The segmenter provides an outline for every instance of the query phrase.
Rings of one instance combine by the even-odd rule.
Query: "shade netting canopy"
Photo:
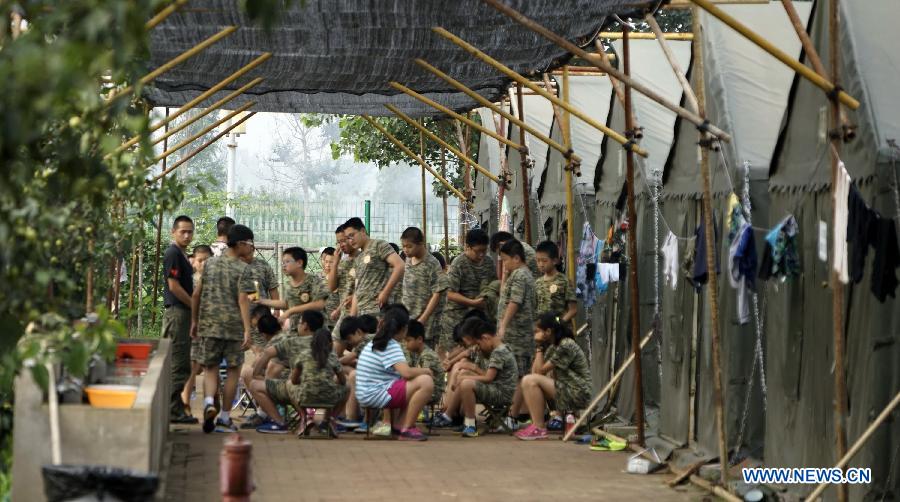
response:
[[[258,76],[266,80],[232,102],[231,108],[253,99],[256,111],[387,115],[384,103],[390,103],[413,116],[436,115],[440,113],[388,86],[389,81],[398,81],[457,111],[474,109],[477,103],[413,63],[416,57],[425,60],[493,101],[506,92],[509,80],[497,71],[432,32],[432,27],[442,26],[521,74],[531,74],[560,66],[568,56],[567,52],[538,35],[518,25],[479,0],[444,1],[438,0],[397,1],[387,0],[309,0],[292,2],[269,31],[247,19],[235,0],[193,0],[151,31],[151,65],[157,67],[229,25],[240,26],[238,31],[155,80],[144,94],[155,106],[181,106],[265,52],[272,52],[272,58],[209,99],[208,104]],[[652,2],[647,0],[509,0],[507,4],[578,45],[589,43],[610,14],[623,14],[647,7]]]

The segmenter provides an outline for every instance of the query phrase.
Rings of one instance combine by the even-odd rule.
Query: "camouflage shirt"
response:
[[[402,303],[407,307],[411,318],[418,319],[425,310],[433,294],[440,293],[446,289],[446,280],[441,280],[442,274],[440,265],[436,258],[430,254],[426,254],[423,260],[417,264],[413,264],[411,259],[406,259],[406,270],[403,277],[403,292]],[[435,311],[430,316],[425,324],[426,332],[426,340],[432,340],[435,330]]]
[[[354,260],[354,267],[356,271],[355,282],[355,293],[357,300],[358,315],[369,314],[380,315],[380,308],[377,302],[377,297],[383,289],[392,271],[387,260],[391,255],[396,254],[391,246],[383,240],[371,239],[368,243],[367,248],[361,251]]]
[[[495,368],[497,372],[492,384],[497,386],[505,399],[511,403],[518,381],[518,373],[517,364],[514,356],[507,344],[502,344],[491,352],[487,360],[487,369]]]
[[[358,358],[367,344],[368,345],[374,338],[374,334],[366,334],[361,342],[354,347],[352,351]]]
[[[341,385],[336,380],[336,374],[343,370],[335,353],[330,351],[324,367],[319,368],[318,363],[309,350],[295,359],[291,367],[298,367],[302,368],[298,400],[300,404],[335,404],[339,399]]]
[[[525,263],[535,278],[542,276],[538,269],[535,256],[536,252],[534,248],[524,241],[520,241],[524,249],[525,257]]]
[[[576,294],[568,279],[564,274],[557,272],[551,279],[543,275],[535,279],[535,290],[537,305],[536,315],[539,315],[550,312],[560,315],[564,314],[568,309],[568,302],[576,302]]]
[[[332,291],[327,291],[328,287],[328,276],[323,272],[319,277],[323,288],[328,292],[328,295],[325,304],[325,324],[329,326],[333,325],[334,321],[331,320],[330,315],[339,305],[341,299],[339,289]]]
[[[247,266],[251,281],[254,286],[254,291],[258,291],[260,299],[270,299],[269,291],[277,288],[277,280],[274,272],[267,262],[259,258],[254,258]],[[265,338],[259,332],[257,328],[251,327],[251,337],[254,345],[261,346],[265,345]]]
[[[323,287],[321,280],[318,276],[310,274],[306,274],[304,280],[297,285],[293,285],[290,279],[285,282],[284,289],[284,298],[289,309],[301,305],[320,300],[326,299],[328,295],[327,288]],[[290,325],[289,329],[292,333],[296,332],[299,322],[301,314],[297,313],[290,316]]]
[[[216,338],[230,340],[243,340],[244,329],[238,300],[239,292],[249,293],[255,290],[253,283],[251,282],[247,264],[228,255],[218,257],[211,257],[205,262],[202,280],[198,327],[198,332],[201,337]]]
[[[470,299],[479,298],[482,286],[496,279],[496,270],[494,260],[486,256],[480,263],[476,263],[463,254],[456,257],[451,264],[447,274],[448,292],[455,292]],[[465,314],[469,309],[461,304],[448,300],[442,314],[443,336],[450,338],[454,328],[463,318]]]
[[[210,246],[212,252],[212,256],[222,256],[228,247],[226,242],[218,241],[214,241]]]
[[[533,335],[536,303],[534,278],[526,267],[519,267],[510,273],[502,286],[497,310],[498,326],[502,321],[509,303],[515,303],[519,305],[519,309],[506,327],[504,341],[516,355],[531,354],[534,349],[534,342]]]
[[[284,334],[282,338],[273,342],[271,346],[276,350],[276,359],[282,363],[287,362],[287,367],[294,367],[298,360],[305,355],[309,354],[312,340],[312,336],[302,336],[298,334]]]
[[[426,346],[419,354],[409,352],[410,367],[427,368],[433,372],[434,389],[431,402],[436,403],[440,402],[441,396],[443,395],[446,382],[445,379],[445,372],[441,364],[440,358],[434,350]]]
[[[355,258],[344,257],[338,265],[338,280],[337,291],[341,302],[352,296],[355,288],[355,279],[356,275],[355,266]],[[349,306],[342,310],[342,314],[349,311]]]
[[[574,411],[586,407],[591,397],[592,385],[590,370],[584,353],[578,344],[572,338],[563,338],[558,346],[552,346],[545,352],[545,361],[553,363],[554,369],[557,409],[564,411]]]

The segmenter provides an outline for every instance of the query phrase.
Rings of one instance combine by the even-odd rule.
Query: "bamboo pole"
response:
[[[424,168],[436,178],[448,189],[464,203],[466,199],[462,193],[457,189],[445,178],[431,168],[422,158],[417,155],[410,149],[374,120],[367,115],[361,115],[366,121],[380,132],[392,143],[403,151],[406,155],[415,160]]]
[[[448,207],[448,199],[446,190],[442,192],[443,213],[444,247],[444,254],[445,262],[449,261],[450,258],[449,253],[449,230]],[[442,176],[446,178],[446,164],[445,149],[441,147],[441,170]]]
[[[691,86],[686,77],[684,71],[679,64],[660,27],[652,13],[648,13],[645,17],[646,21],[655,35],[661,48],[675,75],[682,87],[689,109],[694,112],[699,112],[699,107],[696,96]]]
[[[530,203],[530,194],[528,174],[528,151],[520,151],[520,164],[522,180],[524,218],[525,232],[525,241],[528,245],[532,244],[531,220]],[[522,94],[523,88],[522,84],[517,84],[517,103],[519,119],[525,123],[524,103],[524,99]],[[519,128],[519,142],[524,145],[525,141],[525,131]],[[568,150],[571,150],[571,144],[569,144]]]
[[[246,65],[230,76],[224,79],[206,91],[205,91],[179,108],[165,119],[150,126],[149,132],[153,133],[216,93],[232,82],[258,66],[270,58],[272,54],[267,52],[258,57]],[[134,136],[118,147],[117,152],[122,151],[136,144],[140,141],[140,136]]]
[[[653,33],[637,33],[633,32],[629,34],[631,39],[650,40],[663,38],[667,40],[689,41],[693,39],[693,33],[665,33],[661,35],[655,32]],[[600,32],[597,38],[606,39],[623,39],[623,32]]]
[[[644,446],[645,442],[641,350],[640,341],[640,311],[638,273],[639,263],[636,234],[637,230],[637,221],[635,195],[635,180],[634,175],[635,163],[632,151],[626,151],[626,158],[627,165],[626,178],[628,231],[627,235],[629,260],[628,273],[630,296],[631,337],[632,353],[634,357],[634,371],[635,417],[639,445]],[[630,58],[629,27],[624,24],[623,29],[624,74],[630,77]],[[633,125],[630,120],[633,110],[631,88],[626,82],[625,87],[625,106],[626,128],[627,132],[633,131]]]
[[[466,205],[465,203],[466,214],[469,215],[474,206],[472,202],[474,199],[471,172],[471,166],[469,163],[465,163],[463,173],[463,180],[464,192],[466,196]],[[454,125],[457,133],[458,143],[464,154],[467,154],[468,150],[468,135],[463,133],[462,123],[459,121],[454,121]],[[467,220],[467,222],[465,226],[467,234],[469,228]]]
[[[567,232],[566,239],[567,243],[566,270],[568,278],[571,284],[576,284],[576,270],[574,230],[574,184],[573,179],[577,166],[569,159],[566,164],[565,171],[566,208],[567,222],[566,226]],[[570,149],[572,148],[571,119],[569,112],[564,110],[561,124],[563,127],[564,135],[563,135],[565,146]],[[570,99],[570,90],[569,76],[567,71],[565,71],[562,78],[562,94],[564,103],[569,103]]]
[[[130,338],[132,331],[132,314],[134,306],[135,280],[135,275],[136,271],[138,247],[133,250],[130,269],[129,280],[129,291],[128,295],[129,299],[128,303],[129,315],[127,326],[127,331]]]
[[[888,419],[891,414],[900,404],[900,392],[898,392],[892,400],[881,412],[836,464],[834,468],[844,469],[851,460],[871,437],[879,426]],[[806,502],[812,502],[818,498],[830,484],[821,482],[806,499]]]
[[[160,66],[138,80],[138,85],[142,86],[151,82],[161,75],[165,73],[208,48],[212,45],[232,34],[237,30],[237,26],[227,26],[217,33]],[[107,106],[122,97],[132,94],[136,86],[128,86],[114,93],[107,102]]]
[[[164,8],[158,13],[145,23],[145,30],[151,30],[172,14],[179,10],[183,6],[188,3],[188,0],[175,0],[174,2]]]
[[[94,308],[93,287],[93,267],[92,260],[94,253],[94,239],[88,239],[88,268],[86,274],[86,290],[85,313],[87,314],[93,312]]]
[[[521,151],[525,148],[524,141],[517,143],[496,133],[472,120],[452,110],[401,84],[392,81],[388,85],[436,109],[449,116],[467,124],[469,126],[491,137],[504,144]]]
[[[426,192],[426,172],[423,166],[421,172],[421,185],[422,207],[422,231],[427,243],[427,225]],[[419,135],[420,151],[420,157],[424,159],[425,158],[424,145],[424,136],[421,130]]]
[[[659,94],[643,84],[625,76],[622,72],[614,68],[606,61],[589,53],[555,33],[551,31],[497,0],[482,0],[520,24],[548,39],[569,52],[593,64],[601,70],[608,73],[659,104],[675,113],[684,119],[689,121],[702,130],[708,132],[723,141],[731,141],[731,136],[694,113],[666,99]]]
[[[834,403],[835,457],[841,459],[847,452],[847,441],[845,421],[848,414],[845,365],[844,314],[844,288],[834,264],[840,258],[834,253],[831,270],[833,339],[834,347]],[[832,81],[838,86],[840,81],[840,30],[838,21],[839,11],[838,0],[829,0],[829,51]],[[831,135],[831,190],[833,203],[832,212],[832,224],[838,220],[837,206],[837,181],[840,174],[840,155],[841,139],[838,135]],[[838,131],[840,116],[840,101],[831,95],[831,113],[830,122],[832,131]],[[848,498],[848,486],[840,483],[837,487],[838,502],[846,502]],[[832,231],[832,242],[835,235]],[[833,243],[831,249],[835,249]]]
[[[835,92],[836,86],[780,49],[744,25],[708,0],[690,0],[695,4],[730,27],[768,53],[789,67],[828,94]],[[840,102],[851,109],[855,110],[860,106],[860,102],[842,90],[837,89],[837,95]]]
[[[156,316],[156,308],[158,292],[159,272],[161,253],[161,231],[163,223],[163,211],[161,207],[159,214],[156,229],[157,231],[155,243],[155,247],[153,281],[153,291],[151,315],[151,324],[155,324]],[[160,187],[161,189],[164,182],[164,178],[168,171],[166,169],[167,161],[167,157],[163,157],[162,172],[158,177],[163,180]],[[169,107],[165,107],[166,118],[169,118]],[[169,141],[165,138],[163,149],[165,150]],[[165,132],[168,132],[168,120],[165,126]]]
[[[610,81],[617,98],[624,109],[625,103],[623,84],[613,76],[607,73],[605,73]],[[601,42],[598,38],[595,41],[595,46],[600,57],[605,58],[608,62],[610,58]],[[634,125],[635,135],[636,139],[642,137],[641,129],[632,113],[631,120]]]
[[[702,204],[703,221],[706,245],[706,262],[708,273],[708,300],[710,304],[711,326],[711,336],[715,415],[718,437],[718,447],[721,467],[720,474],[720,484],[727,487],[728,464],[729,460],[726,442],[727,434],[724,413],[724,391],[722,381],[718,294],[718,275],[716,267],[718,252],[713,221],[710,177],[709,136],[701,131],[700,137],[701,151],[701,160],[700,164],[703,190]],[[693,22],[693,28],[695,36],[692,44],[694,51],[694,64],[696,79],[696,93],[700,115],[705,117],[704,62],[702,48],[701,27],[699,22]],[[695,8],[692,19],[699,20],[699,14]]]
[[[815,46],[810,39],[805,26],[794,6],[792,0],[781,0],[783,6],[797,34],[806,55],[815,72],[825,79],[828,75]],[[855,126],[851,124],[844,109],[840,107],[840,120],[845,142],[855,138],[856,134]]]
[[[435,27],[431,30],[460,47],[476,58],[493,67],[513,80],[561,107],[576,117],[622,145],[627,149],[631,149],[643,157],[647,157],[647,152],[621,134],[598,122],[576,108],[554,96],[529,80],[478,49],[445,29],[440,27]],[[484,0],[490,3],[495,0]]]
[[[563,438],[564,442],[569,440],[574,433],[584,422],[589,417],[590,413],[617,383],[634,360],[634,355],[632,352],[619,368],[612,376],[609,381],[600,392],[583,412],[572,428],[567,432]],[[643,347],[647,344],[654,333],[655,332],[651,329],[640,342],[640,346]]]
[[[561,111],[561,108],[553,103],[552,108],[555,120],[559,125],[564,145],[567,149],[572,150],[572,144],[570,136],[568,136],[570,133],[571,127],[568,113]],[[569,163],[567,158],[566,169],[571,169],[577,176],[581,177],[580,167],[580,163],[576,162]],[[542,77],[545,84],[549,89],[550,86],[550,80],[548,74],[545,72]]]
[[[466,94],[481,105],[490,109],[507,120],[521,128],[525,129],[531,135],[558,151],[566,158],[572,157],[579,163],[581,159],[575,153],[565,149],[565,147],[512,115],[496,105],[476,92],[420,58],[414,61],[420,66],[436,76],[442,79],[458,90]]]
[[[467,164],[472,166],[481,173],[494,182],[500,184],[500,179],[485,168],[467,156],[467,155],[440,138],[391,104],[385,104],[385,107],[402,119],[417,129],[431,139],[453,153]]]
[[[196,140],[222,124],[227,122],[239,114],[247,110],[256,104],[254,101],[251,101],[230,112],[220,119],[187,138],[158,155],[153,162],[156,163],[160,161]]]
[[[250,112],[250,113],[242,117],[222,131],[218,133],[212,138],[201,146],[182,157],[174,164],[166,169],[161,173],[147,182],[148,185],[160,180],[170,173],[201,152],[227,134],[232,130],[256,114],[256,112]],[[162,160],[165,164],[165,159]]]

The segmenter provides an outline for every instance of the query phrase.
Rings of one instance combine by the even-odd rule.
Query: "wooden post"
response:
[[[156,311],[158,293],[159,279],[159,273],[161,253],[161,234],[163,214],[163,210],[160,208],[157,225],[157,231],[155,245],[153,281],[153,293],[151,315],[151,324],[155,324],[157,312]],[[165,180],[167,157],[162,157],[162,174],[159,176],[162,181],[160,188],[162,189]],[[167,150],[168,138],[164,140],[163,150]],[[169,115],[169,107],[165,107],[165,113],[167,119]],[[165,121],[165,132],[167,132],[169,122]]]
[[[528,178],[528,153],[527,148],[524,148],[525,140],[525,131],[519,127],[519,141],[523,146],[523,150],[520,150],[520,162],[522,181],[524,218],[525,232],[525,243],[532,245],[531,219],[530,204],[530,192]],[[523,86],[520,82],[517,86],[517,95],[518,115],[519,121],[525,122],[523,90]],[[570,150],[572,145],[568,145]]]
[[[619,101],[624,109],[625,105],[624,90],[622,83],[613,76],[607,73],[607,76]],[[595,40],[595,45],[598,55],[609,61],[611,57],[607,54],[602,42],[601,42],[599,38]],[[632,112],[631,120],[634,125],[635,134],[635,138],[641,138],[640,127]]]
[[[840,257],[833,255],[831,268],[833,341],[834,345],[834,402],[835,457],[840,460],[847,452],[845,422],[847,415],[847,395],[845,370],[844,315],[844,288],[834,265]],[[841,136],[839,132],[840,116],[840,101],[835,97],[831,97],[831,188],[833,204],[832,211],[832,225],[838,220],[836,198],[837,182],[840,168],[840,160]],[[829,0],[829,47],[832,82],[838,87],[840,80],[840,30],[838,20],[839,0]],[[838,502],[848,501],[848,488],[846,484],[837,485]],[[835,232],[831,232],[832,242]],[[832,244],[831,249],[836,249]]]
[[[634,359],[634,366],[635,420],[637,428],[638,444],[642,446],[645,444],[644,417],[640,336],[640,311],[638,275],[639,261],[636,236],[637,230],[637,221],[635,195],[635,182],[634,171],[635,167],[633,151],[626,149],[627,170],[626,175],[628,232],[627,236],[629,261],[628,272],[630,295],[631,342]],[[626,81],[625,86],[625,100],[626,134],[632,133],[634,127],[630,119],[633,111],[631,87]],[[630,77],[630,58],[629,29],[628,25],[623,25],[624,74]]]
[[[443,210],[444,247],[443,245],[445,261],[449,262],[450,258],[449,253],[449,232],[448,209],[448,199],[446,191],[445,189],[442,196]],[[441,173],[446,179],[446,164],[445,149],[441,147]]]
[[[422,231],[427,243],[427,230],[426,187],[426,172],[423,166],[421,169],[421,185],[422,207]],[[424,136],[421,130],[419,135],[420,149],[420,157],[425,158],[424,145]],[[424,124],[424,118],[423,120],[423,126]]]
[[[710,183],[709,135],[701,132],[700,136],[701,150],[701,170],[703,193],[702,203],[703,221],[706,245],[706,262],[708,273],[708,298],[711,314],[712,358],[715,414],[718,436],[719,459],[721,464],[720,483],[723,487],[727,487],[728,457],[726,426],[724,414],[724,403],[725,399],[722,381],[718,296],[718,276],[716,267],[718,252],[713,221],[711,188]],[[698,113],[705,118],[705,100],[704,65],[699,10],[695,8],[693,12],[693,20],[694,40],[693,40],[696,87],[695,93],[698,103]]]
[[[128,295],[129,299],[128,304],[129,313],[130,315],[134,307],[135,280],[135,276],[137,265],[138,253],[140,248],[136,247],[133,251],[130,269],[129,280],[129,291]],[[129,315],[127,326],[127,330],[129,337],[131,336],[132,324],[132,316]]]
[[[90,239],[88,242],[88,261],[87,259],[88,268],[86,274],[86,292],[85,313],[87,314],[93,312],[94,308],[93,287],[94,283],[93,278],[93,262],[92,264],[94,249],[94,240]]]

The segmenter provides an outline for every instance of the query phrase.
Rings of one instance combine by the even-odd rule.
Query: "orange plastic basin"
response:
[[[135,401],[138,388],[136,386],[126,385],[100,384],[102,385],[92,385],[85,388],[91,406],[99,408],[131,408]]]
[[[117,346],[116,355],[116,359],[130,359],[143,360],[148,359],[153,347],[152,343],[134,342],[119,342]]]

